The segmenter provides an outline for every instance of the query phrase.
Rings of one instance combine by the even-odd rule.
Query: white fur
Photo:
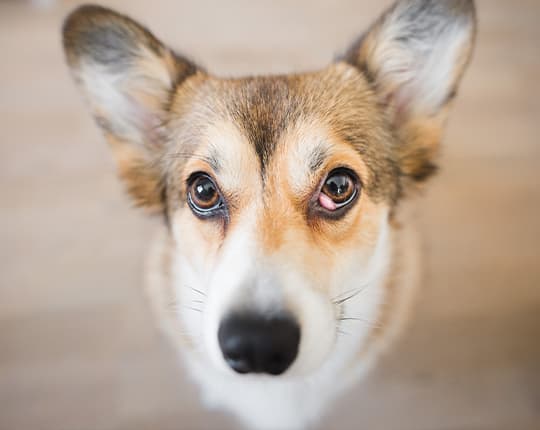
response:
[[[139,144],[152,142],[152,134],[161,124],[160,113],[157,107],[173,83],[164,63],[144,47],[140,47],[137,68],[123,70],[82,58],[77,67],[73,68],[73,72],[83,89],[87,99],[95,115],[102,120],[112,121],[110,125],[118,136]]]
[[[336,335],[335,314],[328,297],[310,288],[309,282],[290,269],[279,271],[279,266],[273,266],[279,273],[272,281],[261,286],[263,292],[249,303],[253,306],[266,306],[270,303],[280,304],[283,299],[301,304],[299,318],[302,328],[302,339],[298,358],[290,369],[280,377],[236,374],[226,366],[217,343],[217,328],[222,317],[246,295],[246,279],[252,281],[261,265],[261,257],[254,249],[247,216],[241,231],[236,232],[214,274],[205,279],[188,265],[186,260],[181,258],[174,260],[174,286],[180,302],[201,298],[188,285],[204,291],[208,296],[203,314],[179,309],[178,316],[193,333],[199,332],[203,339],[194,351],[183,350],[191,374],[201,387],[207,405],[233,411],[249,428],[265,430],[285,430],[300,429],[319,418],[332,399],[352,383],[367,367],[370,362],[369,354],[361,360],[355,360],[361,346],[375,324],[380,307],[384,300],[384,290],[391,254],[391,244],[387,215],[384,211],[379,221],[379,235],[371,257],[365,267],[358,267],[359,255],[353,252],[342,263],[342,271],[332,281],[338,283],[342,292],[361,287],[361,293],[345,303],[345,314],[362,320],[344,322],[341,327],[348,334]]]
[[[392,290],[393,304],[390,315],[385,315],[384,330],[374,342],[371,338],[388,296],[389,273],[396,253],[394,231],[390,228],[387,209],[373,203],[362,219],[368,226],[362,241],[356,240],[354,248],[341,247],[338,267],[323,282],[305,272],[318,263],[299,264],[295,260],[309,243],[296,243],[294,234],[285,238],[282,248],[267,255],[259,243],[258,223],[264,214],[263,184],[257,182],[259,161],[255,152],[244,151],[246,137],[231,125],[215,124],[196,134],[210,149],[229,148],[220,152],[220,162],[226,167],[219,173],[227,179],[221,185],[244,197],[239,217],[221,243],[207,239],[214,233],[210,227],[198,229],[191,223],[182,223],[182,210],[171,216],[172,245],[161,242],[159,254],[171,250],[170,260],[154,261],[150,274],[151,297],[162,316],[170,292],[172,296],[173,314],[167,308],[167,329],[175,344],[181,346],[181,338],[186,335],[190,343],[181,349],[192,377],[198,382],[207,405],[231,411],[253,430],[301,430],[319,419],[331,402],[359,378],[397,331],[410,297],[409,292],[416,281],[409,270],[414,264],[415,249],[408,249],[400,262],[405,265],[397,270],[405,276]],[[473,29],[468,18],[447,19],[424,12],[423,5],[440,12],[441,3],[412,1],[399,2],[378,28],[368,58],[376,78],[390,96],[397,100],[398,108],[406,107],[410,113],[432,114],[445,101],[456,79],[455,70]],[[96,117],[109,123],[103,125],[118,138],[140,145],[151,145],[161,124],[161,104],[172,84],[165,58],[160,58],[142,45],[136,55],[122,70],[83,58],[72,66]],[[242,307],[268,315],[285,310],[293,313],[302,330],[297,359],[283,375],[275,376],[234,373],[224,361],[218,342],[218,328],[225,317]],[[331,141],[330,136],[314,124],[310,127],[303,126],[312,131],[287,138],[298,143],[288,166],[274,176],[289,180],[291,190],[299,195],[319,178],[305,162],[317,146]],[[185,145],[188,140],[173,135],[170,141]],[[185,123],[191,122],[189,114],[176,121]],[[207,115],[203,110],[191,115]],[[279,232],[286,235],[287,224]],[[349,299],[337,305],[349,293]],[[324,148],[330,153],[332,144]]]
[[[83,60],[78,72],[77,76],[83,88],[89,102],[93,110],[108,118],[114,118],[115,124],[115,128],[123,135],[133,135],[133,118],[130,116],[134,109],[127,96],[121,89],[124,84],[125,76],[123,73],[112,73],[108,71],[108,68],[102,65],[93,63],[87,63]],[[139,136],[136,137],[138,141]]]
[[[415,16],[413,21],[407,15],[409,6],[408,2],[399,2],[395,10],[384,21],[374,43],[369,62],[376,67],[377,82],[398,89],[393,96],[397,98],[397,103],[416,113],[432,113],[438,109],[448,96],[456,79],[455,71],[467,42],[471,37],[473,29],[468,15],[452,20],[434,16]],[[422,27],[422,33],[418,34],[417,26]]]

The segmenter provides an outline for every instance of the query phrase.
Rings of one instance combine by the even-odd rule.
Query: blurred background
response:
[[[59,42],[62,19],[80,1],[0,1],[0,340],[0,429],[80,430],[131,429],[238,429],[237,423],[229,417],[204,411],[175,354],[156,329],[143,294],[143,260],[157,221],[132,208],[117,180],[111,156],[69,77]],[[425,239],[426,275],[413,318],[404,335],[367,380],[341,401],[320,424],[320,429],[351,430],[531,430],[540,428],[540,8],[539,0],[477,0],[480,25],[476,52],[451,116],[439,173],[420,202],[420,226]],[[149,26],[160,38],[220,75],[290,72],[321,68],[369,25],[389,2],[372,0],[308,1],[114,0],[100,3],[127,13]]]

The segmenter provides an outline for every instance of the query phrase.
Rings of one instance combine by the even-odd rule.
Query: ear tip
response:
[[[388,10],[387,15],[393,16],[396,21],[402,21],[412,28],[418,27],[421,31],[422,26],[417,26],[416,22],[424,22],[424,28],[426,23],[429,23],[431,27],[441,32],[445,32],[458,26],[474,37],[477,25],[477,17],[475,0],[397,0],[392,7]]]
[[[476,5],[474,0],[452,0],[453,3],[455,3],[455,8],[458,13],[467,20],[472,20],[473,24],[476,23]]]
[[[159,44],[149,31],[128,17],[112,10],[98,5],[86,4],[77,8],[66,17],[62,30],[63,47],[70,65],[77,64],[81,58],[85,58],[91,62],[106,65],[113,65],[125,60],[136,51],[137,44],[143,44],[155,50]]]
[[[110,9],[94,4],[85,4],[76,8],[65,18],[62,29],[62,33],[64,34],[75,31],[93,22],[97,17],[103,16],[118,15],[117,13]]]
[[[394,9],[398,11],[404,12],[404,15],[408,15],[407,12],[413,17],[417,14],[424,14],[426,15],[433,14],[433,16],[452,16],[456,18],[466,18],[464,19],[474,18],[476,14],[475,0],[397,0],[394,5],[390,10]]]
[[[476,36],[477,26],[477,18],[476,5],[474,0],[445,0],[452,4],[454,13],[459,19],[465,28],[472,45]]]
[[[449,7],[455,14],[468,21],[475,25],[476,21],[476,7],[475,0],[443,0],[449,2]]]
[[[86,31],[91,27],[96,25],[100,18],[109,17],[113,15],[118,15],[116,12],[101,6],[94,4],[83,4],[72,11],[65,19],[62,26],[62,36],[64,49],[69,52],[74,46],[80,34]]]

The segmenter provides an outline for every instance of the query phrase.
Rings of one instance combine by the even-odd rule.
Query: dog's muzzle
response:
[[[282,374],[294,361],[297,355],[300,341],[300,327],[293,317],[287,315],[275,316],[268,318],[261,315],[245,314],[233,314],[225,319],[221,324],[218,331],[218,341],[224,358],[227,363],[235,372],[243,374],[250,373],[265,373],[273,375]]]

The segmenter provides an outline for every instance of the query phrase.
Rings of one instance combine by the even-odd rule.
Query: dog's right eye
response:
[[[194,213],[199,216],[212,216],[216,214],[216,211],[221,210],[224,206],[223,198],[222,197],[217,186],[210,176],[204,173],[197,173],[192,175],[188,181],[188,191],[187,195],[188,204]]]
[[[311,213],[323,218],[338,219],[342,217],[352,206],[358,199],[361,188],[361,183],[357,175],[351,169],[339,167],[333,170],[329,173],[320,186],[319,190],[312,199],[310,207]]]

